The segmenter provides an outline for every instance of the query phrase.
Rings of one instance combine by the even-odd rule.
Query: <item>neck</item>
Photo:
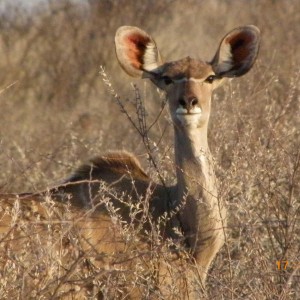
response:
[[[203,188],[207,188],[211,192],[216,193],[215,178],[213,170],[212,159],[207,140],[207,127],[203,127],[190,130],[186,130],[181,128],[175,128],[175,158],[177,170],[178,190],[180,195],[178,201],[182,201],[183,196],[188,193],[190,195],[196,196],[199,194],[203,194]]]
[[[196,260],[200,262],[204,269],[207,269],[215,254],[223,243],[223,218],[225,218],[225,211],[217,193],[216,179],[214,174],[212,157],[207,142],[207,127],[188,130],[180,128],[175,128],[175,155],[177,171],[177,204],[183,207],[180,209],[180,221],[189,246]]]

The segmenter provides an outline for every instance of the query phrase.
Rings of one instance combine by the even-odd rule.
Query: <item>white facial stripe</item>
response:
[[[175,79],[172,81],[176,83],[189,82],[202,83],[207,78],[202,78],[202,79],[190,77],[189,78],[185,77],[179,79]],[[211,74],[207,75],[207,77],[211,75],[215,75],[214,74]]]
[[[192,82],[197,82],[195,83],[199,82],[197,83],[203,82],[203,79],[197,79],[192,77],[188,78],[186,77],[182,77],[184,78],[172,80],[176,83],[187,82],[191,81]]]

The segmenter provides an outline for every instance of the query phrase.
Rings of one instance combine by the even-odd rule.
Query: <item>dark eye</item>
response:
[[[205,80],[205,82],[210,83],[210,84],[214,82],[213,81],[217,78],[216,77],[215,75],[212,75],[208,76]]]
[[[163,76],[162,79],[166,85],[168,85],[172,83],[173,83],[173,81],[170,77],[166,76]]]

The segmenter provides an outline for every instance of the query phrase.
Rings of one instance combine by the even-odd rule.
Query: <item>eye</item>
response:
[[[173,81],[170,77],[166,76],[163,76],[162,79],[166,85],[171,85],[169,84],[173,83]]]
[[[213,81],[218,77],[215,75],[212,75],[208,76],[205,80],[205,82],[210,83],[210,84],[214,82]]]

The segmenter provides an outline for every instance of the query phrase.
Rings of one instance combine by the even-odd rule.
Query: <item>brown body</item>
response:
[[[211,96],[213,91],[225,77],[234,77],[243,75],[252,67],[258,51],[259,43],[259,30],[254,26],[246,26],[235,29],[223,38],[212,62],[208,63],[188,57],[175,62],[163,63],[153,38],[137,27],[124,26],[118,29],[115,40],[117,57],[122,67],[129,75],[149,79],[166,93],[175,132],[175,161],[177,184],[173,187],[168,187],[152,182],[141,168],[136,158],[125,152],[117,152],[93,160],[87,165],[80,167],[64,184],[41,195],[30,195],[20,196],[18,200],[14,197],[3,196],[1,200],[0,232],[3,236],[2,241],[14,249],[20,248],[20,241],[28,237],[20,227],[24,223],[35,226],[41,232],[47,232],[55,220],[60,227],[57,241],[62,241],[74,231],[84,253],[92,253],[97,262],[97,267],[111,269],[116,263],[117,257],[123,257],[117,264],[127,271],[127,289],[134,280],[133,271],[139,264],[144,265],[155,278],[153,288],[146,293],[144,288],[136,286],[127,294],[134,298],[139,299],[143,297],[157,299],[158,295],[169,300],[176,296],[181,299],[199,299],[212,261],[224,242],[226,219],[226,213],[223,201],[218,194],[212,159],[207,140],[207,134],[211,105]],[[65,259],[71,262],[75,258],[71,255],[66,255]],[[129,259],[128,254],[132,252],[140,254]],[[133,235],[126,235],[130,228],[134,231]],[[64,249],[72,249],[70,241]],[[52,199],[45,202],[45,198]]]
[[[116,294],[113,288],[108,290],[100,299],[124,297],[128,294],[130,299],[141,299],[142,295],[147,294],[142,284],[130,284],[152,273],[154,285],[157,290],[156,274],[160,268],[159,260],[149,268],[148,261],[153,261],[152,255],[160,253],[165,256],[167,246],[163,249],[161,243],[163,239],[172,238],[176,235],[172,228],[178,222],[175,214],[171,216],[167,207],[169,198],[174,189],[170,187],[166,188],[151,181],[143,170],[135,157],[127,152],[113,152],[103,156],[92,159],[89,163],[81,166],[62,185],[37,194],[0,194],[0,268],[4,270],[14,265],[21,264],[21,269],[18,273],[19,281],[23,282],[23,291],[19,289],[8,291],[9,297],[18,298],[22,292],[22,297],[27,298],[35,288],[39,289],[42,281],[53,281],[53,278],[35,270],[47,268],[48,260],[59,261],[66,270],[56,277],[63,282],[66,273],[67,275],[76,261],[81,272],[84,260],[92,261],[99,274],[99,280],[105,282],[110,277],[119,277],[120,270],[125,273],[128,284],[122,291]],[[80,299],[86,296],[90,289],[91,284],[84,281],[80,285],[80,293],[74,290],[74,286],[64,283],[58,289],[47,287],[36,295],[48,298],[54,295],[64,299]],[[76,274],[71,273],[70,278],[76,278]],[[169,256],[173,261],[173,255],[171,250]],[[141,274],[136,275],[138,266]],[[147,270],[144,275],[140,270]],[[33,280],[35,276],[40,280]],[[153,299],[157,297],[154,292]]]

